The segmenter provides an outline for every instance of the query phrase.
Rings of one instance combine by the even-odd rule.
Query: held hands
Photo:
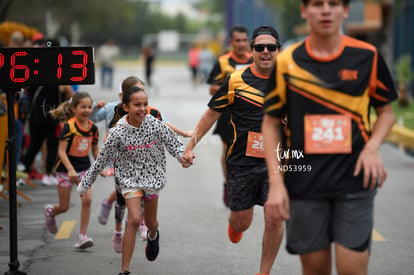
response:
[[[360,174],[361,170],[363,171],[363,187],[373,189],[376,187],[381,188],[387,176],[387,173],[384,166],[380,155],[379,154],[379,150],[371,147],[367,144],[359,155],[353,175],[356,176]]]
[[[183,168],[187,168],[191,166],[193,164],[193,160],[195,157],[192,150],[188,150],[186,149],[183,154],[181,158],[181,163]]]

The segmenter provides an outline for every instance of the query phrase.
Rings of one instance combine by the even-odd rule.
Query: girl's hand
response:
[[[75,170],[71,170],[69,171],[68,172],[68,176],[70,181],[76,183],[76,184],[80,182],[79,177],[78,179],[77,172]]]
[[[106,177],[108,174],[108,172],[106,168],[104,171],[103,169],[100,173],[100,174],[102,177]]]
[[[106,104],[107,103],[103,100],[98,101],[95,105],[96,107],[101,108],[105,106]]]

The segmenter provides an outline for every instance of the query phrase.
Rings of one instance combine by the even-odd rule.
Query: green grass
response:
[[[396,123],[398,124],[402,123],[403,126],[409,129],[414,130],[414,102],[412,99],[410,102],[410,106],[406,108],[402,108],[398,106],[398,100],[392,103],[392,104],[396,117]]]

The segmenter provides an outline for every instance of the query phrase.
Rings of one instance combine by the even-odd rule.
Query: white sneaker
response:
[[[89,237],[85,234],[80,234],[78,237],[78,241],[75,245],[75,248],[80,249],[85,249],[93,246],[93,239]]]
[[[42,179],[42,183],[47,186],[51,186],[55,185],[55,184],[52,178],[51,177],[51,176],[45,174]]]
[[[112,238],[113,243],[113,247],[116,253],[122,253],[122,242],[123,236],[122,232],[114,232],[113,239]]]
[[[140,237],[142,241],[146,241],[147,239],[147,233],[148,229],[144,222],[141,222],[139,226],[139,229]]]
[[[54,185],[58,185],[58,180],[56,176],[52,175],[50,175],[49,178],[52,182]]]

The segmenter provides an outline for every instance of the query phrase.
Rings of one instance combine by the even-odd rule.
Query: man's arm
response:
[[[375,108],[377,119],[374,125],[371,136],[359,156],[356,165],[354,172],[354,176],[357,176],[363,169],[363,184],[364,188],[370,187],[371,189],[375,188],[378,181],[378,187],[382,186],[387,176],[386,171],[379,153],[380,146],[390,131],[395,122],[395,115],[391,104],[387,104],[381,107]],[[369,181],[371,176],[371,183]]]
[[[262,124],[262,131],[264,139],[264,143],[265,159],[268,171],[269,187],[268,197],[266,203],[266,209],[268,210],[265,214],[266,216],[270,216],[271,219],[281,219],[285,220],[289,219],[289,199],[282,174],[276,170],[280,162],[277,156],[277,150],[278,146],[281,142],[281,122],[280,118],[273,117],[265,113]]]
[[[182,157],[182,163],[183,167],[188,167],[188,166],[193,164],[194,155],[193,153],[193,149],[201,138],[205,135],[212,126],[216,120],[220,117],[221,113],[208,108],[203,115],[197,125],[194,131],[193,130],[193,135],[186,148]]]
[[[220,87],[220,85],[212,84],[211,84],[209,88],[210,95],[214,95]]]

